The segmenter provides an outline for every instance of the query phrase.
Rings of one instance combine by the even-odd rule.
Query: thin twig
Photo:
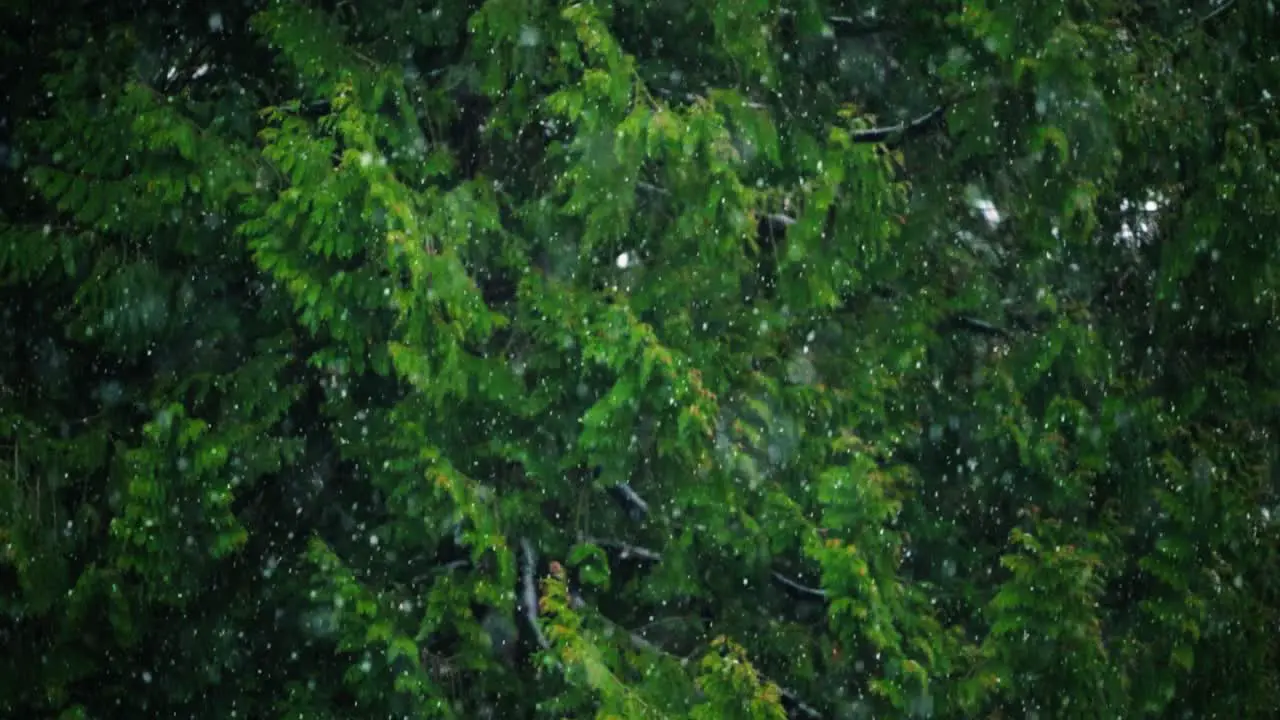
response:
[[[1007,340],[1012,339],[1012,334],[1006,329],[980,319],[968,316],[957,316],[952,319],[952,325],[958,329],[967,330],[978,334],[996,337]]]
[[[1227,0],[1223,2],[1216,8],[1199,19],[1198,23],[1202,25],[1207,23],[1213,20],[1235,5],[1237,0]]]

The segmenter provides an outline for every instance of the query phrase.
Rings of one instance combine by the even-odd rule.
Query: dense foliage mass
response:
[[[1197,718],[1273,717],[1280,704],[1280,109],[1280,23],[1275,4],[1258,0],[1036,2],[634,1],[163,2],[7,2],[0,45],[0,313],[0,714],[6,717]]]

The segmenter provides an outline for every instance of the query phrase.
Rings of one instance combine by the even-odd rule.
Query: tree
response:
[[[37,4],[4,11],[6,104],[0,258],[7,355],[0,363],[0,576],[5,654],[0,709],[13,716],[374,717],[738,717],[1265,716],[1280,703],[1277,360],[1277,126],[1274,9],[1260,3],[925,4],[592,2],[316,3],[271,0],[214,9],[146,3]]]

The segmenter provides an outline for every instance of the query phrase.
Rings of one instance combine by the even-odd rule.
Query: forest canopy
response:
[[[1265,718],[1280,708],[1280,26],[1275,4],[1254,0],[1023,2],[483,0],[430,3],[280,0],[211,3],[17,0],[0,7],[0,716],[22,718]]]

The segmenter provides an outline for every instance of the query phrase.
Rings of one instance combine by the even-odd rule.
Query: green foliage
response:
[[[1275,9],[1263,3],[916,4],[603,2],[339,3],[269,0],[215,10],[107,4],[0,9],[0,75],[9,89],[0,125],[0,370],[0,715],[18,717],[583,717],[614,718],[1073,717],[1269,717],[1280,704],[1279,362],[1280,200]]]

